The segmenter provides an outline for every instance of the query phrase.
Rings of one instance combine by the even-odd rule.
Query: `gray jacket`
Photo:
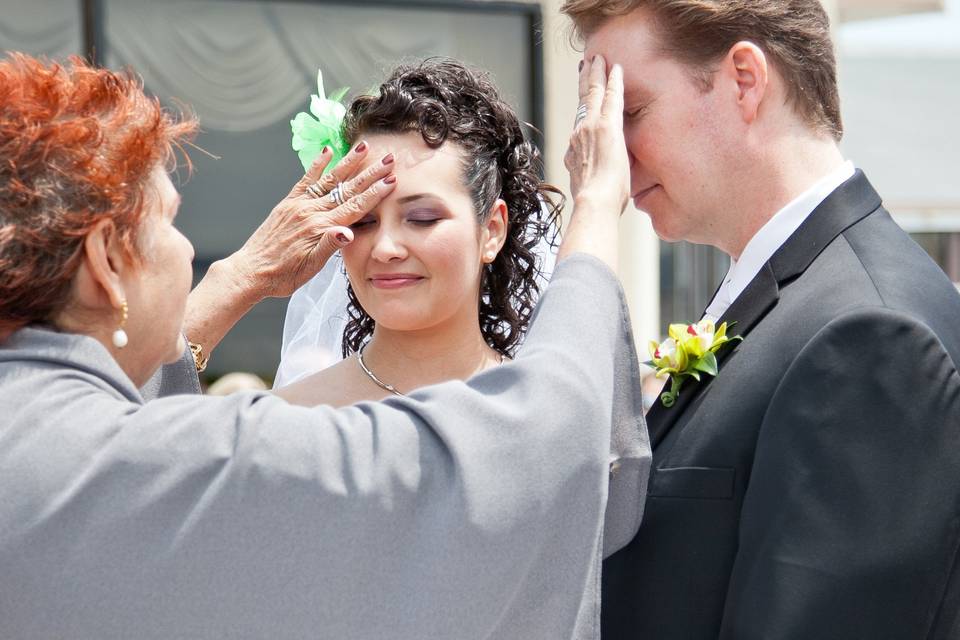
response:
[[[542,299],[525,347],[516,360],[464,382],[448,382],[398,398],[341,409],[293,407],[266,392],[244,393],[222,398],[178,395],[147,401],[94,339],[35,328],[22,329],[0,348],[0,638],[420,638],[593,638],[598,636],[600,555],[629,541],[639,523],[650,460],[626,307],[615,277],[595,259],[576,255],[560,264]],[[603,529],[609,465],[616,457],[617,471],[616,520]]]

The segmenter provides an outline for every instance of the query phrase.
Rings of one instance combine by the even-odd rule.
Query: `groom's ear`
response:
[[[731,47],[723,64],[723,73],[729,79],[736,92],[736,104],[744,123],[749,124],[754,122],[760,113],[760,106],[766,95],[769,78],[769,70],[767,58],[761,49],[750,41],[740,41]]]

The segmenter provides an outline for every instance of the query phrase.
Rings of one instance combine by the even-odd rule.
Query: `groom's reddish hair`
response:
[[[710,89],[711,66],[724,57],[733,45],[742,40],[753,42],[769,57],[786,84],[789,100],[807,124],[840,140],[843,132],[836,72],[836,63],[828,16],[819,0],[566,0],[560,10],[572,20],[575,38],[583,40],[611,18],[640,10],[647,10],[654,19],[664,53],[689,67],[693,77],[706,90]]]

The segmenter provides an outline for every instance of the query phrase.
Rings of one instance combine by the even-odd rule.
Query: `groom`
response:
[[[635,540],[603,565],[603,638],[728,638],[958,638],[960,630],[960,296],[938,267],[892,220],[864,174],[843,158],[837,144],[843,133],[828,19],[818,0],[567,0],[563,7],[585,45],[585,60],[598,55],[625,68],[624,130],[635,206],[647,212],[661,238],[714,245],[732,257],[730,270],[704,313],[744,338],[719,352],[719,375],[686,382],[671,409],[658,402],[647,417],[655,459],[644,520]]]

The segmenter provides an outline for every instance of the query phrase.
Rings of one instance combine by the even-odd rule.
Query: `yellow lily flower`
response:
[[[727,323],[723,323],[718,327],[710,320],[705,319],[693,324],[671,324],[668,328],[668,338],[661,343],[650,341],[648,347],[652,359],[646,364],[655,368],[657,378],[671,377],[671,389],[660,396],[665,407],[671,407],[675,402],[685,378],[689,376],[699,381],[701,375],[718,375],[718,363],[715,354],[720,348],[729,342],[742,339],[739,335],[733,338],[726,337]]]
[[[653,365],[658,369],[657,374],[658,377],[664,377],[674,372],[679,372],[686,368],[688,361],[688,357],[683,347],[679,342],[672,338],[669,338],[663,342],[659,344],[653,341],[649,344]]]

